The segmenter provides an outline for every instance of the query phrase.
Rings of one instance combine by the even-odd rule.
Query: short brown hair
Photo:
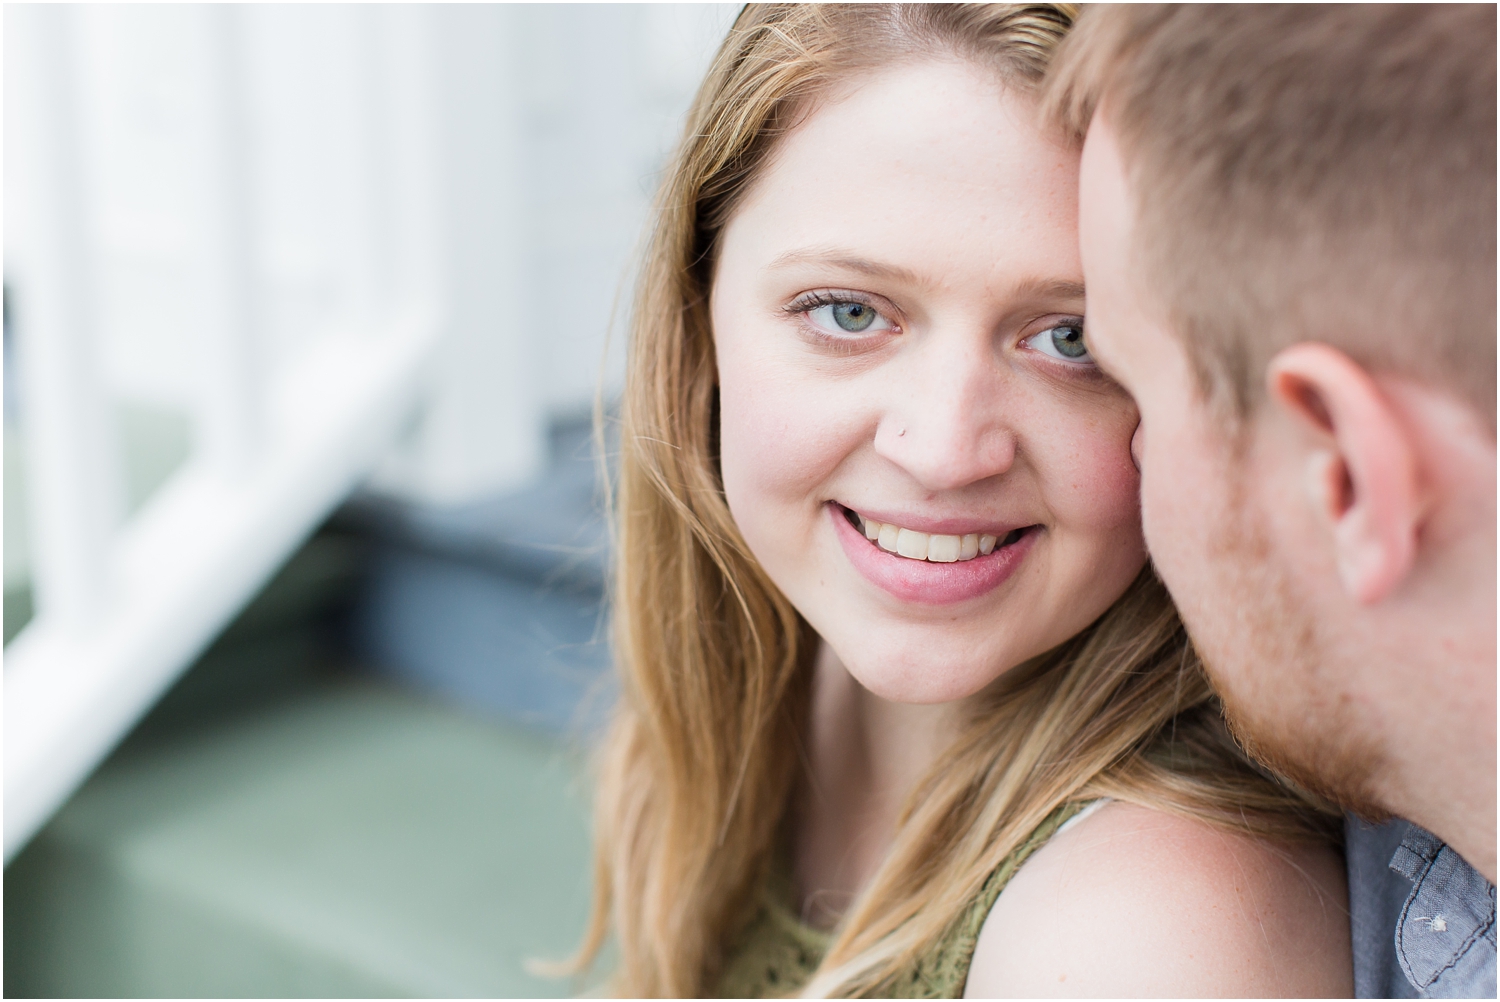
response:
[[[1137,274],[1187,344],[1205,395],[1247,418],[1263,396],[1266,364],[1281,347],[1309,339],[1332,344],[1372,371],[1397,373],[1464,395],[1494,427],[1496,383],[1496,14],[1494,5],[1413,6],[1337,5],[1102,5],[1087,9],[1051,67],[1045,99],[1052,117],[1080,136],[1101,104],[1119,143],[1134,203]]]

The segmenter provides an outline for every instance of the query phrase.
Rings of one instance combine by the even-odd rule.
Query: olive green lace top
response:
[[[756,913],[730,952],[716,995],[725,998],[793,997],[810,980],[832,940],[831,933],[802,923],[793,904],[795,894],[788,876],[777,873],[763,885]],[[1068,803],[1051,813],[1016,850],[997,866],[980,891],[933,950],[880,993],[887,998],[957,998],[963,995],[972,957],[982,926],[1003,889],[1027,858],[1050,839],[1066,823],[1086,807],[1089,803]]]

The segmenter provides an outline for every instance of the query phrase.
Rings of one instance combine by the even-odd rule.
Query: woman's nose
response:
[[[989,359],[972,358],[956,370],[952,364],[913,365],[902,374],[903,392],[898,392],[877,426],[874,445],[877,454],[901,467],[926,489],[937,491],[959,488],[1006,472],[1014,462],[1017,441],[1003,402],[1003,382]]]

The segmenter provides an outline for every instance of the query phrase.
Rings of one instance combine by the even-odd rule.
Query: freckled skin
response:
[[[1008,669],[1076,634],[1120,596],[1145,562],[1130,444],[1137,413],[1129,398],[1090,367],[1047,356],[1026,339],[1082,312],[1081,296],[1057,288],[1083,282],[1076,237],[1077,154],[1034,128],[1031,105],[964,64],[937,62],[903,66],[858,79],[823,103],[783,144],[724,232],[711,303],[720,385],[722,468],[728,504],[756,558],[864,687],[887,700],[942,704],[972,696]],[[831,500],[851,507],[977,520],[978,524],[1042,527],[1015,574],[988,594],[947,606],[902,602],[857,572],[841,548],[824,504]],[[859,293],[896,328],[820,340],[810,313],[787,309],[802,295],[823,290]],[[846,264],[848,258],[877,263],[879,273]]]

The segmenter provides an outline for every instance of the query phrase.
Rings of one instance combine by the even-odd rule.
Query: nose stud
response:
[[[901,427],[897,432],[897,436],[900,437],[904,436],[906,433],[905,427]]]

